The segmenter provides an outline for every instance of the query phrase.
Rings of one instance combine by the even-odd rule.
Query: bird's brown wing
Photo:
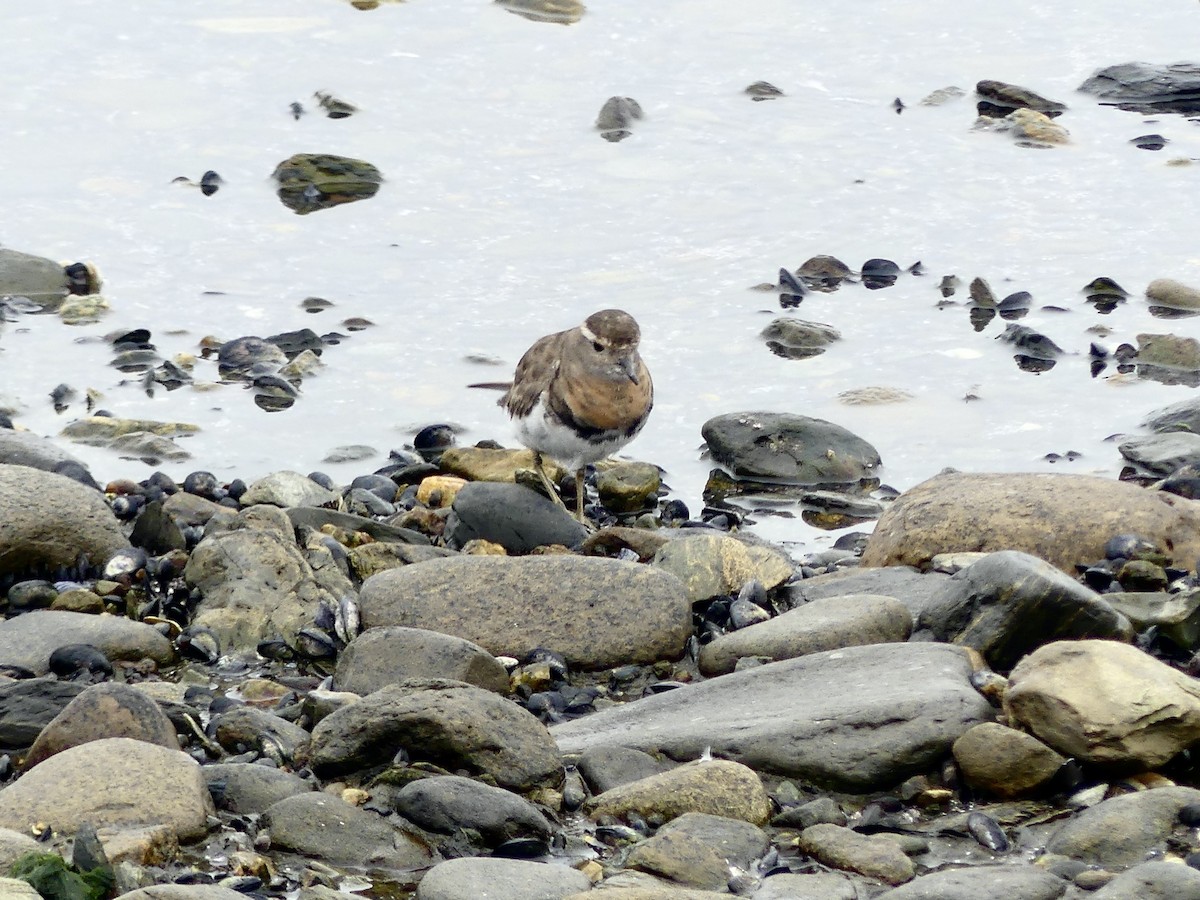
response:
[[[563,342],[568,332],[562,332],[540,338],[523,355],[516,368],[512,385],[497,403],[506,410],[511,417],[522,417],[528,415],[545,389],[549,386],[557,374],[560,366]]]

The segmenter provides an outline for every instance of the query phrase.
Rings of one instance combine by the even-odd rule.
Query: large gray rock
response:
[[[184,577],[188,585],[200,591],[203,598],[195,610],[193,624],[211,628],[218,636],[225,651],[245,653],[252,652],[261,640],[278,636],[293,644],[299,630],[311,624],[322,601],[336,609],[339,600],[318,584],[312,570],[292,539],[270,530],[244,528],[205,537],[194,549],[184,570]]]
[[[522,657],[539,646],[560,652],[570,665],[591,670],[681,657],[691,629],[691,607],[681,583],[675,577],[647,566],[609,559],[560,555],[521,557],[471,556],[425,562],[380,573],[366,580],[359,595],[363,628],[398,625],[447,633],[472,642],[494,654]]]
[[[1077,814],[1054,833],[1046,843],[1046,851],[1110,869],[1132,866],[1145,860],[1152,851],[1162,851],[1178,822],[1179,811],[1185,806],[1200,802],[1200,790],[1183,787],[1162,787],[1108,799]]]
[[[1066,881],[1050,873],[1025,865],[981,865],[937,871],[922,875],[909,883],[877,896],[891,900],[980,900],[984,898],[1002,898],[1016,900],[1054,900],[1064,895],[1069,885]]]
[[[1143,422],[1143,426],[1155,432],[1188,432],[1200,435],[1200,399],[1189,398],[1152,411]]]
[[[953,575],[925,607],[918,620],[919,627],[928,628],[938,640],[955,642],[978,650],[993,668],[1006,671],[1025,655],[1044,644],[1063,639],[1098,638],[1128,641],[1134,636],[1131,624],[1098,594],[1041,559],[1018,551],[1001,551],[987,555]]]
[[[176,655],[171,642],[150,625],[121,617],[52,610],[37,610],[0,622],[0,664],[17,665],[40,675],[49,671],[49,657],[53,651],[65,645],[82,643],[96,646],[110,661],[151,659],[162,667],[175,662]]]
[[[591,884],[586,875],[568,866],[527,861],[492,858],[460,858],[439,863],[426,873],[418,886],[416,900],[478,900],[485,897],[489,900],[560,900],[578,892],[590,890]]]
[[[159,884],[121,894],[116,900],[245,900],[246,894],[238,892],[220,885],[193,885]]]
[[[813,601],[769,620],[721,636],[702,647],[698,662],[702,675],[712,677],[733,671],[739,659],[746,657],[765,657],[771,660],[790,659],[818,652],[859,645],[907,641],[912,629],[912,615],[900,600],[878,595],[851,595]]]
[[[1037,649],[1012,670],[1004,705],[1012,718],[1059,752],[1086,762],[1128,768],[1155,769],[1200,739],[1200,682],[1129,645],[1107,641],[1060,641]]]
[[[57,681],[52,677],[37,678],[0,683],[0,752],[24,751],[31,746],[46,725],[56,717],[86,686],[77,683]]]
[[[966,650],[949,645],[913,643],[872,645],[819,653],[734,673],[553,726],[552,733],[565,753],[618,744],[679,759],[695,759],[709,747],[714,754],[745,763],[754,769],[802,778],[855,793],[887,788],[938,763],[949,751],[951,744],[972,725],[995,718],[989,703],[967,682],[972,669]]]
[[[1118,444],[1118,451],[1125,459],[1154,475],[1167,476],[1186,465],[1194,465],[1200,461],[1200,434],[1181,432],[1172,432],[1127,438]]]
[[[440,679],[408,680],[385,687],[326,716],[313,730],[310,750],[312,767],[320,774],[338,774],[390,761],[399,750],[406,750],[411,760],[432,762],[445,768],[492,776],[500,786],[520,790],[546,783],[560,774],[561,766],[554,742],[540,721],[525,710],[491,692],[463,683]]]
[[[838,425],[822,420],[794,414],[767,412],[745,412],[719,415],[708,420],[701,429],[713,459],[737,478],[778,480],[803,484],[843,484],[872,478],[881,461],[877,450],[864,440]]]
[[[862,556],[862,566],[912,565],[923,569],[937,553],[1016,550],[1032,554],[1073,575],[1076,563],[1092,563],[1105,557],[1104,546],[1115,535],[1134,532],[1156,543],[1159,551],[1191,566],[1200,553],[1200,503],[1127,483],[1092,476],[1049,473],[954,473],[940,474],[904,492],[881,517]]]
[[[546,817],[531,803],[515,793],[459,776],[435,776],[411,782],[396,793],[392,803],[399,814],[427,831],[443,834],[452,834],[461,829],[473,829],[481,835],[485,846],[494,847],[514,838],[531,837],[548,840],[553,829]]]
[[[8,575],[20,576],[36,572],[54,572],[73,569],[84,556],[91,565],[102,564],[116,551],[130,545],[101,493],[65,476],[21,465],[0,464],[0,577]]]
[[[350,865],[393,870],[406,870],[427,865],[432,861],[432,854],[426,845],[394,826],[380,815],[360,809],[324,792],[309,792],[295,795],[279,801],[266,810],[264,821],[270,829],[273,848],[292,851],[336,865]]]
[[[915,866],[897,842],[885,836],[864,834],[834,824],[815,824],[805,829],[799,836],[798,846],[804,853],[833,868],[856,872],[894,886],[910,881],[915,875]]]
[[[338,494],[325,488],[305,475],[289,471],[281,471],[264,476],[250,485],[240,499],[241,505],[245,507],[257,504],[266,504],[285,508],[296,507],[335,507],[340,499]]]
[[[1200,872],[1190,866],[1162,861],[1149,861],[1121,873],[1091,896],[1096,900],[1200,900]]]
[[[783,589],[784,597],[794,605],[826,598],[862,594],[890,596],[900,601],[911,611],[914,622],[929,600],[950,576],[944,573],[931,571],[923,573],[906,566],[890,566],[886,568],[847,568],[794,582]]]
[[[752,896],[754,900],[796,900],[800,898],[807,900],[858,900],[861,896],[855,883],[847,876],[833,873],[821,872],[812,874],[781,874],[765,879],[759,888]]]
[[[276,802],[298,794],[315,790],[314,784],[292,773],[271,766],[248,763],[219,763],[202,767],[202,773],[218,807],[233,813],[248,814],[260,814]]]
[[[144,693],[128,685],[112,682],[92,685],[76,697],[45,727],[31,747],[24,763],[24,768],[29,769],[51,756],[69,748],[105,738],[124,737],[145,741],[174,750],[180,749],[174,726],[155,701]]]
[[[463,639],[433,631],[397,626],[382,626],[364,631],[339,654],[333,679],[336,689],[366,695],[392,683],[410,678],[429,677],[454,679],[500,693],[508,693],[509,677],[503,665],[493,656],[477,645]]]
[[[0,827],[23,831],[33,822],[44,821],[56,831],[71,833],[87,821],[97,828],[163,824],[169,826],[181,840],[198,839],[207,831],[207,817],[216,813],[198,764],[182,752],[127,738],[107,738],[60,752],[31,769],[0,792]]]
[[[455,497],[450,515],[447,520],[445,534],[448,546],[459,548],[471,540],[481,539],[500,544],[511,554],[525,554],[539,547],[548,545],[577,546],[587,535],[587,529],[562,508],[537,492],[522,485],[486,482],[471,482],[464,486]]]
[[[1104,67],[1093,72],[1077,90],[1094,95],[1107,103],[1117,105],[1121,108],[1152,115],[1175,111],[1190,114],[1196,113],[1196,98],[1200,93],[1200,65],[1188,62],[1159,65],[1140,62],[1130,62]]]
[[[31,432],[0,428],[0,464],[18,465],[40,469],[46,471],[53,471],[56,465],[63,462],[71,462],[82,466],[86,465],[53,441]]]

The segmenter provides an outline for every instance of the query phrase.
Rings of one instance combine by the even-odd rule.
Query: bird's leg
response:
[[[576,473],[576,506],[577,518],[582,524],[587,524],[584,511],[585,499],[584,468],[579,468]]]
[[[541,452],[534,450],[534,466],[535,470],[542,480],[543,485],[551,500],[561,508],[565,510],[565,506],[555,486],[545,471],[543,458]]]

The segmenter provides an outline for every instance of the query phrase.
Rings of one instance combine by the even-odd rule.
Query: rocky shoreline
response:
[[[1192,655],[1200,644],[1200,505],[1177,491],[1184,477],[1149,486],[1078,475],[943,473],[891,501],[872,535],[800,561],[757,537],[731,513],[693,520],[677,501],[660,500],[655,466],[613,462],[596,473],[598,529],[587,529],[525,483],[528,452],[441,442],[345,485],[293,472],[228,485],[203,472],[98,485],[54,443],[0,428],[0,582],[7,606],[0,627],[0,851],[6,871],[60,858],[60,880],[104,873],[99,892],[45,896],[161,898],[305,897],[526,898],[782,898],[1200,897],[1200,788],[1189,748],[1200,736],[1200,688]],[[720,442],[721,464],[743,474],[764,460]],[[2,882],[5,897],[36,896],[19,880]],[[760,413],[718,418],[760,430]]]

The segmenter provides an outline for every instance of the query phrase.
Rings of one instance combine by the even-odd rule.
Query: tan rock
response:
[[[663,773],[647,777],[612,789],[590,801],[586,807],[588,814],[594,818],[606,815],[619,817],[634,811],[642,816],[670,820],[691,811],[744,820],[757,825],[766,824],[771,812],[771,804],[760,778],[752,769],[739,763],[725,760],[709,759],[687,763]]]
[[[715,534],[696,534],[674,539],[663,545],[655,554],[653,565],[657,568],[674,574],[684,583],[689,599],[694,602],[725,594],[737,593],[746,581],[756,579],[769,591],[786,581],[794,574],[795,566],[786,554],[772,547],[750,544],[727,535]]]
[[[515,482],[515,472],[522,469],[531,470],[534,466],[533,451],[526,449],[515,450],[472,447],[451,447],[443,452],[439,464],[444,471],[471,481]],[[566,471],[548,458],[545,462],[546,471],[550,478],[557,483],[567,475]]]
[[[798,846],[802,850],[830,867],[851,871],[895,885],[911,881],[915,874],[914,864],[904,853],[897,842],[887,837],[861,834],[850,829],[832,824],[817,824],[805,829],[799,837]]]
[[[1095,476],[1048,473],[954,473],[940,474],[906,491],[881,517],[863,555],[862,566],[911,565],[925,569],[935,555],[945,552],[1019,550],[1040,557],[1073,576],[1075,563],[1089,563],[1104,558],[1104,545],[1113,535],[1137,532],[1155,542],[1163,554],[1185,562],[1190,567],[1200,554],[1200,502]]]
[[[0,827],[24,832],[32,822],[44,822],[56,831],[72,833],[84,822],[90,822],[97,828],[163,824],[171,827],[181,839],[197,839],[206,833],[208,816],[215,814],[209,791],[197,763],[184,753],[136,740],[118,737],[96,741],[57,753],[0,791]]]
[[[1052,779],[1066,761],[1064,757],[1031,735],[996,723],[981,723],[971,728],[955,742],[952,749],[956,761],[967,783],[974,788],[998,797],[1007,798],[1026,796],[1033,793]]]
[[[1150,769],[1159,766],[1200,739],[1200,682],[1133,647],[1119,642],[1087,640],[1051,642],[1030,654],[1013,669],[1004,705],[1010,716],[1060,753],[1088,762],[1130,768]]]

